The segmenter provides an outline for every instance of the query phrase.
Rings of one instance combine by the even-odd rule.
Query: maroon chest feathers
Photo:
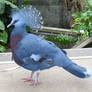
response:
[[[11,35],[10,40],[11,49],[14,51],[15,50],[19,47],[20,40],[21,41],[23,39],[23,35],[17,35],[19,34],[15,35]]]

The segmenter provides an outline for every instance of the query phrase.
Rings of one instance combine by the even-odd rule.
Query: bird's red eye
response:
[[[14,23],[18,22],[18,20],[15,20]]]

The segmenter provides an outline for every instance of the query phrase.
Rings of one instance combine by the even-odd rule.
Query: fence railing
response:
[[[74,37],[78,36],[77,32],[75,31],[73,32],[69,29],[58,28],[50,27],[43,27],[43,28],[39,30],[39,32],[32,31],[34,32],[31,33],[37,34],[49,36],[56,36],[60,34],[65,34],[73,36],[76,36]]]

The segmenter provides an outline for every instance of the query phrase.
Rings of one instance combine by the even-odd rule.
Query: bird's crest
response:
[[[13,10],[12,13],[12,18],[16,18],[21,19],[24,23],[24,24],[28,26],[34,30],[39,31],[37,30],[43,27],[43,20],[41,15],[39,11],[35,8],[34,9],[31,5],[29,6],[23,7],[19,10]]]

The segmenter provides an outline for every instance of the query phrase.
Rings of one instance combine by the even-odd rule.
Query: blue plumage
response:
[[[11,34],[10,43],[11,41],[11,47],[14,59],[17,64],[29,70],[33,71],[42,70],[50,68],[54,66],[57,66],[62,67],[69,72],[81,78],[85,78],[90,76],[91,74],[88,70],[75,64],[67,57],[66,52],[57,47],[54,43],[47,41],[43,38],[35,35],[34,34],[30,34],[26,32],[26,25],[29,26],[34,29],[37,30],[42,27],[42,17],[41,17],[39,12],[31,6],[20,9],[19,11],[13,12],[12,18],[12,22],[8,25],[8,27],[12,25],[12,24],[16,25]],[[31,20],[28,20],[29,19]]]

